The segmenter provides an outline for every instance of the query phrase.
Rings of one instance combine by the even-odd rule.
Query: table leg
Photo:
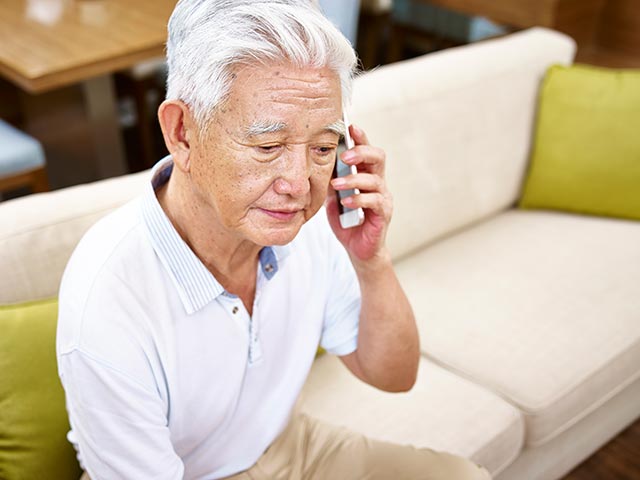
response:
[[[83,90],[86,108],[90,123],[90,128],[95,150],[95,159],[97,171],[100,178],[105,178],[126,174],[128,170],[125,154],[124,144],[118,121],[117,104],[112,75],[106,75],[83,81]]]

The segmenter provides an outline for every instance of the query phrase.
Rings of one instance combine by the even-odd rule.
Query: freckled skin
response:
[[[259,246],[285,244],[293,239],[303,224],[317,212],[324,202],[333,167],[338,136],[324,128],[341,118],[341,95],[339,77],[329,69],[301,69],[288,65],[245,67],[235,72],[236,78],[227,100],[214,116],[202,141],[192,143],[190,162],[191,183],[200,205],[190,205],[192,209],[203,209],[211,212],[211,222],[216,230],[225,232],[230,240],[241,243],[248,241]],[[248,137],[246,131],[253,123],[265,122],[286,124],[282,131]],[[266,211],[293,212],[292,216],[282,219],[269,215]]]

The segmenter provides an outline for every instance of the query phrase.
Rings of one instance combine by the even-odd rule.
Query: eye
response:
[[[265,154],[272,154],[277,152],[281,146],[282,145],[275,144],[273,145],[261,145],[256,147],[259,152]]]
[[[318,156],[323,157],[327,157],[332,158],[335,154],[335,152],[337,147],[336,146],[328,145],[321,145],[323,146],[318,146],[314,148],[314,151]]]
[[[324,145],[317,145],[312,147],[311,150],[314,161],[317,165],[327,165],[331,163],[335,158],[335,153],[337,148],[338,147],[330,144],[326,144]]]

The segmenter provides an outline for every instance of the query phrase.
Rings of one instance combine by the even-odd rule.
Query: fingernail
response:
[[[331,183],[333,187],[341,187],[345,185],[346,183],[346,181],[342,178],[336,178],[332,180]]]
[[[356,156],[356,153],[349,150],[348,150],[342,154],[342,158],[343,162],[349,162],[353,160]]]
[[[353,204],[354,201],[352,197],[348,197],[341,200],[341,203],[346,206]]]

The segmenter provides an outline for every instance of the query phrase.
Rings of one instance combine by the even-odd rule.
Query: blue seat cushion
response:
[[[41,167],[45,166],[45,158],[43,149],[40,143],[32,137],[1,120],[0,121],[0,177],[4,177],[21,173]]]

